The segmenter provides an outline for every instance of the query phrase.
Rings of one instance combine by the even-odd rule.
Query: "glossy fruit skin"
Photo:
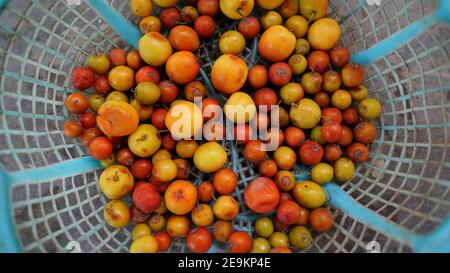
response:
[[[307,141],[300,147],[299,154],[301,160],[304,164],[309,165],[314,165],[318,164],[321,160],[324,152],[322,146],[317,143],[318,142],[312,141]]]
[[[279,191],[274,181],[268,178],[264,177],[259,177],[250,182],[247,186],[244,192],[244,198],[245,204],[253,211],[262,214],[270,212],[278,205],[280,197]]]
[[[143,66],[136,72],[135,79],[136,83],[139,84],[143,82],[149,82],[155,84],[159,84],[160,82],[160,74],[157,69],[151,66]]]
[[[329,121],[324,124],[323,125],[321,129],[321,134],[324,141],[330,143],[337,143],[339,140],[341,136],[342,132],[342,128],[340,124],[338,122],[334,121]]]
[[[98,95],[94,95],[90,97],[90,104],[91,108],[95,111],[98,112],[98,108],[105,102],[112,101],[117,101],[128,102],[128,98],[126,94],[124,92],[116,91],[112,91],[105,98],[102,96]],[[93,109],[97,107],[97,111]],[[95,104],[96,107],[92,107],[95,106],[92,104]],[[92,98],[93,101],[91,101]]]
[[[266,177],[271,178],[275,176],[278,170],[278,169],[277,165],[275,161],[271,159],[266,159],[260,163],[258,169],[261,175]]]
[[[268,88],[263,88],[258,90],[253,94],[253,98],[255,105],[259,108],[257,109],[261,109],[261,106],[265,106],[270,112],[271,106],[276,105],[277,105],[278,99],[276,92],[272,89]]]
[[[300,207],[300,216],[296,224],[297,225],[304,226],[308,225],[309,221],[309,219],[310,211],[307,209],[301,206]]]
[[[358,101],[359,102],[365,100],[369,95],[369,93],[367,89],[364,85],[360,85],[360,86],[352,88],[349,89],[352,98],[354,101]]]
[[[301,146],[301,145],[305,140],[306,137],[304,131],[296,127],[292,126],[287,128],[284,131],[286,139],[286,143],[289,147],[293,148],[297,148]]]
[[[199,15],[197,9],[192,6],[187,5],[182,8],[180,12],[181,20],[186,23],[190,25],[191,24],[197,19]]]
[[[266,67],[262,65],[255,65],[249,70],[248,75],[248,82],[252,88],[257,89],[259,89],[267,85],[269,74],[268,76],[268,71]]]
[[[168,218],[167,225],[167,231],[169,235],[173,238],[177,238],[186,236],[189,232],[190,228],[190,222],[188,217],[186,216],[173,215]]]
[[[369,158],[369,150],[366,145],[356,142],[348,146],[348,147],[346,151],[347,155],[353,162],[357,163],[361,163],[366,162]]]
[[[292,70],[288,64],[284,62],[278,62],[269,67],[269,78],[272,84],[276,86],[283,86],[287,84],[291,81],[292,75]]]
[[[289,240],[290,244],[297,248],[303,249],[308,247],[311,243],[313,239],[309,231],[306,227],[302,226],[297,226],[293,228],[292,228],[290,232],[289,233]]]
[[[281,15],[278,12],[274,11],[268,11],[261,17],[260,22],[261,20],[261,27],[262,25],[263,29],[267,29],[273,26],[278,25],[282,25],[283,21],[283,19]]]
[[[151,115],[151,119],[150,117],[151,123],[151,124],[157,128],[159,130],[163,130],[167,129],[165,122],[165,119],[168,113],[168,111],[164,108],[157,108]]]
[[[335,175],[335,179],[339,182],[344,182],[349,181],[353,178],[355,171],[355,167],[353,162],[348,158],[340,158],[335,162],[334,167]]]
[[[291,120],[294,125],[302,129],[310,129],[316,126],[320,122],[321,116],[321,110],[317,103],[310,99],[304,98],[296,104],[291,107],[289,115]]]
[[[246,82],[248,74],[248,70],[247,65],[244,60],[237,56],[230,54],[224,54],[217,59],[214,64],[211,72],[211,76],[212,82],[215,88],[220,92],[227,94],[232,94],[240,90]]]
[[[309,27],[307,19],[306,19],[302,16],[298,15],[294,15],[287,19],[286,23],[285,21],[285,25],[289,30],[289,31],[293,32],[297,39],[298,38],[302,38],[306,36]]]
[[[321,145],[325,145],[327,143],[323,139],[321,131],[322,130],[322,126],[315,126],[311,131],[310,136],[311,140],[316,142]]]
[[[158,208],[161,202],[161,198],[158,190],[153,185],[149,183],[145,183],[135,187],[135,189],[133,192],[133,202],[136,207],[143,212],[148,214],[152,212]]]
[[[250,252],[252,245],[252,240],[250,236],[247,232],[239,231],[235,231],[237,232],[232,233],[228,239],[227,244],[227,249],[228,253],[246,253]]]
[[[151,15],[153,9],[153,5],[151,1],[145,0],[131,0],[130,3],[130,9],[133,15],[140,17],[145,17]]]
[[[272,234],[269,239],[270,243],[273,247],[287,247],[289,246],[288,237],[287,235],[281,232],[277,231]]]
[[[109,71],[110,67],[110,61],[107,56],[103,53],[98,54],[90,55],[87,62],[89,67],[95,74],[100,75],[106,74]]]
[[[358,112],[355,108],[351,107],[349,108],[348,108],[342,112],[342,115],[344,123],[350,126],[353,126],[358,124],[361,120]]]
[[[199,36],[204,39],[209,38],[213,36],[216,30],[217,26],[215,22],[210,16],[204,15],[197,18],[194,23],[194,27]]]
[[[313,21],[313,22],[327,16],[328,8],[328,0],[300,0],[299,3],[300,8],[299,10],[302,15],[309,20]]]
[[[158,131],[154,126],[147,124],[141,124],[128,138],[128,145],[132,152],[136,155],[140,157],[148,157],[154,154],[158,150],[161,145],[161,140]]]
[[[225,195],[230,194],[234,192],[237,185],[238,177],[237,175],[232,169],[228,168],[223,168],[216,172],[213,176],[213,184],[215,191],[219,193],[220,194]]]
[[[323,233],[326,232],[331,229],[334,223],[334,220],[331,214],[327,208],[320,207],[322,208],[317,208],[312,211],[309,217],[309,222],[313,230],[319,233]]]
[[[301,84],[305,92],[311,95],[314,95],[320,92],[322,88],[323,78],[320,73],[314,72],[310,72],[303,74],[303,75],[301,79]]]
[[[306,71],[308,64],[307,60],[303,55],[299,54],[293,54],[289,59],[288,63],[292,70],[294,75],[300,75],[304,72]]]
[[[172,159],[168,158],[165,158],[167,159],[161,159],[155,162],[153,162],[152,173],[152,181],[163,182],[169,182],[175,179],[176,175],[177,177],[178,169],[177,165]]]
[[[170,235],[165,231],[161,231],[159,232],[158,232],[153,235],[158,242],[159,249],[158,247],[159,252],[163,252],[167,251],[170,247],[171,243],[172,243]]]
[[[161,22],[157,17],[153,16],[148,16],[146,17],[141,19],[139,23],[139,28],[142,34],[153,31],[158,32],[160,32],[161,28]]]
[[[125,50],[121,48],[115,48],[109,52],[109,58],[113,66],[122,66],[126,65],[126,56],[127,54]]]
[[[230,236],[233,232],[233,228],[231,223],[228,221],[218,220],[213,226],[212,232],[214,237],[217,242],[223,243],[227,241]]]
[[[74,120],[69,120],[65,122],[63,127],[64,135],[69,138],[76,138],[82,135],[83,133],[83,129],[82,125],[78,122]]]
[[[252,246],[251,253],[269,253],[271,248],[269,241],[263,238],[257,238],[253,240]]]
[[[337,68],[341,68],[349,64],[350,60],[350,53],[348,48],[346,47],[337,47],[330,51],[330,59],[333,66]]]
[[[108,79],[105,75],[101,75],[95,80],[94,84],[94,88],[97,94],[107,94],[111,91],[111,87],[109,83]]]
[[[257,18],[253,16],[248,16],[241,20],[238,26],[238,31],[247,39],[252,39],[258,36],[261,26]]]
[[[140,123],[149,119],[153,113],[153,106],[151,105],[144,105],[140,103],[137,99],[133,99],[130,103],[136,110],[138,112],[139,118]]]
[[[382,109],[382,107],[378,99],[368,98],[363,100],[358,104],[358,112],[361,116],[362,118],[367,119],[374,119],[380,116]]]
[[[140,39],[138,44],[139,52],[143,60],[148,64],[157,67],[161,66],[166,63],[167,59],[172,55],[173,51],[172,47],[168,39],[164,36],[157,32],[153,31],[147,33]]]
[[[158,214],[154,214],[150,217],[149,222],[149,224],[152,231],[156,232],[160,231],[164,228],[166,224],[166,220],[165,219],[162,215]]]
[[[177,5],[178,0],[153,0],[157,6],[161,7],[162,8],[166,8],[174,6],[176,3]]]
[[[135,156],[128,147],[124,147],[117,151],[116,156],[118,163],[124,166],[131,166],[133,163],[135,159]]]
[[[142,58],[140,56],[138,51],[136,50],[131,50],[131,51],[127,53],[126,60],[126,65],[135,70],[139,69],[142,66],[143,62]]]
[[[350,128],[346,126],[342,126],[342,131],[340,139],[338,143],[341,146],[345,146],[343,147],[350,145],[353,141],[353,132]]]
[[[186,51],[195,52],[198,48],[200,44],[198,35],[195,30],[188,26],[180,25],[175,27],[170,31],[169,40],[172,46],[176,49],[180,51]]]
[[[281,14],[284,18],[289,18],[299,13],[299,1],[295,0],[285,0],[278,9]]]
[[[321,50],[317,50],[310,53],[307,60],[308,60],[308,64],[311,69],[312,70],[321,74],[325,72],[329,69],[330,61],[330,59],[327,53]]]
[[[150,175],[152,168],[152,164],[150,160],[146,159],[136,159],[131,166],[131,172],[136,179],[144,179],[148,176]]]
[[[194,253],[204,253],[208,251],[212,244],[212,237],[208,230],[204,228],[200,227],[191,231],[188,235],[186,241],[186,245],[188,249]]]
[[[100,176],[99,181],[99,186],[102,192],[110,199],[120,199],[129,193],[130,193],[133,188],[134,182],[134,178],[126,167],[119,165],[112,165],[104,170]]]
[[[275,183],[276,183],[278,188],[280,191],[285,192],[289,191],[294,187],[296,182],[295,179],[295,178],[292,172],[284,170],[282,170],[277,172],[274,178]]]
[[[349,92],[345,90],[337,90],[332,94],[331,101],[333,106],[341,110],[344,110],[350,107],[352,102],[352,100],[351,96]]]
[[[197,186],[197,190],[199,198],[200,201],[205,202],[210,202],[213,198],[215,194],[215,191],[213,186],[212,183],[204,181]]]
[[[340,88],[342,84],[342,79],[341,75],[337,72],[333,70],[329,70],[323,74],[323,81],[322,86],[323,90],[324,90],[329,93],[333,93],[334,92]]]
[[[233,220],[239,213],[239,207],[237,201],[232,197],[228,195],[223,195],[218,198],[214,204],[213,209],[214,215],[218,218],[222,220],[228,220],[226,221]]]
[[[245,145],[243,153],[244,154],[244,158],[248,160],[250,162],[257,164],[264,160],[266,156],[265,144],[258,140],[251,140]]]
[[[155,103],[159,100],[161,93],[159,86],[153,83],[149,82],[141,82],[136,86],[135,90],[136,94],[136,98],[141,104],[146,105],[151,105]]]
[[[329,162],[331,162],[335,161],[341,157],[342,153],[342,151],[339,145],[335,144],[328,144],[325,146],[324,153],[324,159]]]
[[[320,108],[327,108],[330,104],[330,99],[329,95],[325,92],[321,91],[323,92],[316,93],[314,97],[314,101],[318,104]]]
[[[158,86],[160,87],[161,91],[161,95],[159,101],[163,104],[169,104],[173,102],[178,96],[179,92],[179,90],[175,83],[169,80],[159,82]]]
[[[166,116],[165,121],[166,126],[169,130],[175,140],[184,139],[188,139],[195,135],[201,131],[203,127],[203,117],[201,109],[198,106],[191,102],[183,100],[177,100],[172,103],[170,108]],[[185,126],[180,129],[180,123],[184,125],[186,121],[189,122],[190,120],[190,126]]]
[[[181,16],[180,12],[177,8],[173,7],[169,7],[171,8],[167,8],[163,9],[159,15],[159,17],[163,26],[169,30],[173,29],[181,20]]]
[[[73,71],[72,73],[71,82],[74,88],[78,89],[83,91],[89,88],[93,85],[95,76],[93,70],[89,68],[85,67],[76,67]]]
[[[271,218],[267,217],[262,217],[255,221],[255,231],[258,236],[265,238],[269,238],[272,234],[274,231],[274,226],[272,221]]]
[[[286,225],[290,225],[295,224],[298,220],[300,216],[300,207],[296,202],[288,200],[280,204],[277,209],[277,219],[279,220],[281,224]]]
[[[322,18],[312,24],[309,29],[307,37],[310,44],[312,48],[325,51],[329,50],[335,47],[340,39],[341,35],[341,30],[339,25],[334,19],[328,18]]]
[[[184,94],[187,100],[194,102],[195,98],[204,98],[206,95],[206,88],[201,81],[192,81],[185,86]]]
[[[256,106],[252,98],[247,93],[241,92],[236,92],[231,95],[226,102],[224,106],[224,111],[226,118],[236,124],[244,124],[252,120],[255,116],[257,111]]]
[[[364,144],[370,144],[374,142],[377,136],[377,128],[371,123],[363,121],[356,125],[354,129],[354,136],[355,140]]]
[[[176,152],[179,157],[187,159],[193,157],[199,145],[195,140],[180,140],[176,145]]]
[[[67,97],[65,101],[65,105],[69,113],[78,114],[82,114],[86,111],[89,106],[89,102],[87,98],[83,94],[79,93],[72,93]]]
[[[149,226],[147,224],[143,223],[138,223],[133,229],[131,233],[133,241],[140,237],[147,235],[151,235],[151,231]]]
[[[306,39],[300,38],[302,39],[297,39],[296,43],[295,50],[294,49],[295,54],[299,54],[305,56],[309,53],[311,48],[310,47],[309,43]]]
[[[220,8],[223,14],[227,17],[234,20],[238,20],[250,15],[254,7],[254,0],[220,0]]]
[[[156,253],[159,249],[159,244],[157,240],[154,236],[150,235],[146,235],[141,237],[140,237],[133,241],[130,247],[130,253]]]
[[[296,40],[295,35],[291,33],[288,29],[281,25],[277,25],[269,28],[264,32],[260,39],[258,46],[258,52],[262,58],[268,61],[273,62],[278,62],[282,61],[286,59],[291,55],[295,48]]]
[[[297,159],[295,152],[290,148],[286,146],[281,146],[274,152],[273,157],[276,162],[279,169],[284,170],[288,170],[292,168],[295,164]]]
[[[334,175],[334,170],[332,166],[328,164],[324,163],[319,163],[312,168],[311,173],[311,179],[315,182],[321,185],[329,182],[333,179]]]
[[[171,212],[175,214],[180,215],[186,214],[192,211],[195,207],[197,199],[197,191],[194,185],[188,181],[178,180],[171,183],[165,192],[164,198],[166,206]]]
[[[214,218],[213,209],[212,211],[211,207],[205,204],[198,204],[192,212],[191,215],[192,220],[195,225],[199,227],[208,227],[213,222]]]
[[[106,205],[104,209],[103,214],[105,220],[107,224],[114,228],[121,228],[125,226],[129,223],[130,217],[130,213],[129,209],[125,203],[123,201],[119,200],[113,200],[106,204]]]
[[[89,145],[89,154],[94,158],[98,160],[102,160],[106,159],[111,156],[111,155],[113,151],[113,146],[110,140],[106,137],[98,137],[91,141]]]
[[[292,252],[289,248],[285,247],[274,247],[276,248],[272,248],[270,251],[270,253],[284,253],[284,254],[288,253],[292,253]]]
[[[110,84],[113,89],[120,91],[128,91],[134,86],[135,82],[134,78],[135,74],[133,70],[130,68],[126,66],[115,66],[109,73],[108,79]]]
[[[268,10],[272,10],[275,9],[281,5],[284,1],[285,0],[256,0],[257,4],[264,9]]]
[[[362,84],[364,80],[365,72],[363,68],[358,64],[347,64],[342,70],[342,77],[344,85],[351,88],[357,87],[361,85],[363,85]]]
[[[219,0],[199,0],[197,4],[197,8],[199,13],[203,15],[208,15],[212,17],[216,16],[218,13],[220,8],[219,4]]]
[[[221,107],[220,103],[215,99],[213,98],[204,98],[202,101],[202,112],[204,121],[208,121],[216,117],[216,114]]]
[[[101,136],[102,134],[102,133],[98,128],[94,127],[95,128],[90,128],[85,130],[82,134],[80,138],[81,142],[87,147],[88,147],[91,141],[97,137]]]
[[[327,123],[328,122],[335,122],[339,124],[341,123],[343,118],[340,110],[336,108],[324,108],[326,109],[322,109],[322,116],[321,123],[322,125]]]
[[[215,142],[209,142],[199,146],[194,155],[194,163],[197,168],[201,171],[207,173],[211,173],[216,171],[220,169],[225,163],[227,159],[227,155],[223,148],[219,144]],[[214,162],[209,161],[211,158],[215,158]]]
[[[192,168],[190,162],[184,159],[183,159],[178,158],[173,160],[177,167],[177,173],[175,179],[180,180],[186,180],[190,178],[190,171],[188,171]]]
[[[310,181],[302,181],[296,185],[293,190],[293,194],[296,201],[302,206],[306,208],[313,209],[321,206],[325,203],[326,199],[326,195],[324,191],[320,185],[314,182]]]
[[[219,46],[220,51],[224,54],[231,54],[238,55],[242,53],[244,51],[245,47],[245,38],[240,32],[232,30],[230,30],[226,32],[220,37]]]
[[[188,51],[179,51],[169,57],[166,64],[166,72],[170,79],[174,82],[178,84],[186,84],[192,81],[196,78],[200,71],[200,67],[197,59],[193,53]]]

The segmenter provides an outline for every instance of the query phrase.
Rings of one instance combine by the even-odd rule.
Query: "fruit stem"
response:
[[[313,17],[316,15],[316,11],[313,11],[311,14],[311,15],[308,21],[308,24],[310,24],[310,21],[311,23]]]
[[[116,171],[113,176],[113,180],[116,182],[120,181],[119,180],[118,172]]]

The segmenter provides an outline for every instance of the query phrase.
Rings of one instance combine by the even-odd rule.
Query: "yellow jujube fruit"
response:
[[[178,100],[173,102],[166,116],[165,123],[168,129],[171,133],[173,138],[177,140],[182,139],[188,139],[195,135],[201,131],[203,127],[203,117],[201,109],[198,106],[191,102],[183,100]]]
[[[141,124],[137,129],[137,130],[128,137],[128,145],[131,151],[136,155],[140,157],[148,157],[154,154],[160,148],[161,144],[161,139],[157,128],[152,125],[146,124]]]
[[[128,194],[132,191],[134,184],[134,179],[128,168],[124,166],[120,165],[112,165],[104,170],[101,174],[99,180],[99,186],[101,191],[110,199],[120,199]]]
[[[209,142],[199,146],[194,155],[194,163],[197,168],[201,171],[205,173],[211,173],[216,171],[223,167],[226,162],[227,158],[227,154],[223,148],[219,144],[215,142]]]

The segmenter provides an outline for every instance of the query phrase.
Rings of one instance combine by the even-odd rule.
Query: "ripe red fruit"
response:
[[[305,134],[302,129],[292,126],[287,128],[286,128],[284,133],[285,133],[286,144],[290,147],[292,148],[296,148],[298,147],[304,142],[305,138]]]
[[[309,217],[309,222],[313,230],[317,232],[322,233],[327,231],[332,228],[334,221],[334,220],[331,214],[327,208],[319,207],[321,208],[317,208],[312,211]]]
[[[366,162],[369,158],[369,150],[366,145],[357,142],[352,144],[348,147],[346,151],[348,156],[353,162],[357,163],[361,163]]]
[[[353,141],[353,132],[350,128],[346,126],[342,126],[342,131],[340,139],[338,143],[341,146],[346,146],[350,145]]]
[[[165,119],[167,115],[168,112],[169,111],[164,108],[159,108],[153,112],[151,116],[151,124],[155,126],[158,130],[163,130],[167,129],[165,122]]]
[[[200,37],[205,39],[210,37],[213,36],[216,30],[216,24],[214,20],[210,16],[206,15],[202,15],[197,18],[194,23],[194,28]]]
[[[270,107],[274,105],[277,105],[278,101],[278,98],[276,93],[273,89],[267,88],[263,88],[258,90],[253,94],[253,99],[255,103],[255,105],[259,108],[262,106],[266,106],[268,111],[270,111]]]
[[[295,224],[298,220],[300,216],[300,207],[296,202],[288,200],[287,200],[279,204],[277,211],[277,217],[281,224],[286,225],[290,225]]]
[[[179,92],[179,90],[175,83],[169,80],[166,80],[161,82],[157,85],[160,87],[161,91],[161,95],[159,99],[159,102],[163,104],[169,104],[173,102],[178,96]]]
[[[300,147],[299,154],[300,159],[304,164],[309,165],[315,165],[321,162],[324,152],[322,146],[317,143],[317,142],[313,141],[310,141],[306,142]]]
[[[108,79],[105,75],[101,75],[95,80],[94,84],[94,88],[97,94],[103,94],[103,95],[107,94],[111,91],[111,87],[109,83]]]
[[[353,107],[349,108],[348,108],[342,112],[343,119],[344,123],[350,126],[353,126],[357,124],[361,121],[358,111]]]
[[[251,127],[247,124],[238,124],[240,125],[236,125],[233,130],[233,136],[236,141],[240,144],[247,144],[250,140],[254,139]]]
[[[309,65],[310,69],[321,74],[325,72],[329,69],[330,62],[330,58],[326,52],[319,50],[317,50],[310,53],[307,60]]]
[[[376,127],[372,124],[368,122],[360,122],[359,124],[355,126],[354,131],[354,136],[356,141],[366,144],[370,144],[374,142],[377,136],[377,131]]]
[[[113,66],[117,66],[126,65],[127,60],[126,62],[127,53],[124,49],[118,48],[111,50],[109,54],[109,58]]]
[[[174,150],[176,146],[176,142],[175,141],[170,133],[165,133],[164,135],[163,133],[161,137],[162,147],[165,149],[169,151],[173,151]]]
[[[324,124],[328,122],[333,121],[339,124],[341,123],[343,118],[340,110],[336,108],[326,108],[322,110],[322,115],[321,124]]]
[[[275,209],[279,202],[280,194],[275,182],[271,179],[264,177],[259,177],[250,182],[247,186],[244,192],[244,200],[246,205],[253,211],[261,214],[268,213]]]
[[[277,86],[283,86],[287,84],[291,81],[292,75],[292,70],[288,64],[284,62],[279,62],[270,66],[269,71],[269,78],[272,84],[276,85]]]
[[[219,5],[219,0],[199,0],[197,5],[197,9],[200,14],[204,15],[208,15],[212,17],[216,16],[218,13],[220,8]]]
[[[247,232],[239,231],[232,233],[228,239],[227,243],[227,247],[228,253],[246,253],[250,252],[252,245],[252,240],[250,236]]]
[[[141,184],[135,187],[132,197],[134,205],[140,210],[145,213],[151,213],[159,207],[161,202],[161,197],[159,192],[157,188],[153,185],[149,183],[144,183],[146,184]]]
[[[82,135],[83,133],[83,129],[82,125],[78,122],[74,120],[69,120],[65,122],[63,127],[63,131],[66,137],[71,138],[76,138]]]
[[[244,37],[248,39],[252,39],[259,35],[260,27],[261,27],[259,22],[257,18],[253,16],[249,16],[241,20],[238,26],[238,30]]]
[[[330,58],[331,62],[334,67],[339,68],[346,66],[349,63],[350,59],[350,53],[348,48],[346,47],[342,47],[340,48],[336,48],[332,50],[330,54]]]
[[[322,126],[321,130],[321,134],[324,141],[330,143],[335,143],[339,141],[342,132],[342,128],[340,124],[334,121],[328,121]]]
[[[365,74],[365,70],[358,64],[347,64],[342,70],[342,78],[344,85],[350,88],[358,87],[359,86],[363,83]]]
[[[152,170],[152,164],[150,160],[146,159],[138,159],[132,163],[131,170],[132,175],[137,179],[144,179],[149,176]]]
[[[248,142],[245,147],[243,152],[244,158],[248,160],[250,162],[258,164],[264,160],[266,155],[265,144],[258,140],[253,140],[249,142]]]
[[[95,76],[94,71],[87,67],[78,67],[73,70],[71,80],[73,87],[79,90],[85,90],[89,88],[93,85]]]
[[[110,139],[106,137],[98,137],[91,141],[89,145],[89,152],[92,157],[98,160],[102,160],[106,159],[110,157],[113,151],[113,145]]]
[[[116,153],[116,157],[119,164],[126,166],[131,166],[133,163],[135,159],[135,156],[128,147],[123,147]]]
[[[209,202],[213,199],[215,192],[213,184],[209,182],[203,181],[197,187],[197,191],[199,198],[201,202]]]
[[[135,79],[136,83],[138,84],[142,82],[150,82],[155,84],[159,84],[160,82],[160,74],[157,69],[151,66],[145,66],[141,68],[136,72]]]
[[[181,20],[181,16],[180,12],[177,8],[173,7],[169,7],[162,10],[159,16],[160,19],[163,26],[170,30],[176,26]]]
[[[332,162],[338,160],[342,155],[342,151],[339,145],[335,144],[328,144],[325,146],[324,153],[324,159],[329,162]]]
[[[80,115],[79,120],[82,126],[86,129],[94,127],[96,124],[96,116],[94,113],[90,112],[85,112],[84,114]]]
[[[212,244],[212,237],[210,233],[206,228],[200,227],[191,231],[188,235],[186,241],[186,245],[188,249],[194,253],[203,253],[207,252],[210,248]]]

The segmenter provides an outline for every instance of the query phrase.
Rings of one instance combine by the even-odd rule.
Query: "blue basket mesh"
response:
[[[379,6],[356,0],[343,1],[330,0],[330,16],[339,21],[343,31],[342,44],[350,47],[354,61],[365,65],[367,75],[365,83],[372,95],[382,101],[384,109],[383,116],[376,122],[380,132],[379,138],[371,147],[370,161],[359,166],[355,178],[350,182],[338,185],[333,183],[325,186],[331,197],[330,204],[336,220],[333,228],[325,234],[314,234],[315,239],[306,252],[366,252],[372,241],[378,242],[383,252],[450,251],[450,26],[450,1],[391,0],[382,2]],[[133,26],[139,19],[130,14],[128,1],[88,0],[77,6],[69,5],[66,1],[44,0],[0,0],[0,201],[0,251],[67,252],[66,245],[72,241],[79,242],[82,252],[128,252],[131,226],[117,230],[108,227],[103,220],[102,213],[106,198],[100,194],[97,185],[100,167],[77,141],[66,139],[62,132],[63,121],[70,118],[63,105],[65,94],[72,92],[69,76],[74,67],[84,64],[95,46],[97,50],[106,52],[115,47],[129,48],[136,44],[139,32]],[[243,159],[240,149],[232,142],[226,142],[230,155],[229,165],[238,171],[240,179],[235,196],[240,202],[242,214],[233,222],[236,229],[251,231],[255,217],[243,204],[241,194],[247,183],[257,175],[255,168]],[[199,51],[203,66],[202,76],[206,83],[217,44],[209,42]],[[253,41],[242,55],[250,65],[260,61],[254,50],[257,41]],[[183,240],[177,240],[171,248],[172,253],[186,251]],[[296,175],[299,180],[308,177],[308,170],[297,168]],[[215,244],[211,251],[223,251],[222,246]]]

